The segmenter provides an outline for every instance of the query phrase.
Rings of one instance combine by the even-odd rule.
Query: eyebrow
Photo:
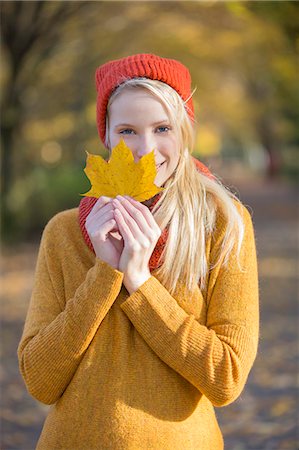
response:
[[[158,121],[151,124],[151,126],[155,126],[163,124],[170,124],[170,121],[168,119],[164,119],[159,121]],[[131,124],[125,123],[119,123],[121,124],[116,124],[114,128],[123,127],[132,127],[136,126]]]

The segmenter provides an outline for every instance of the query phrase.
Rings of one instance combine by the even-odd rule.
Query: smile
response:
[[[165,161],[161,163],[157,165],[156,166],[157,171],[165,162]]]

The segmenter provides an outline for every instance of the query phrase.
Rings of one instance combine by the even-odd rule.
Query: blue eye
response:
[[[131,129],[126,129],[122,130],[118,133],[127,135],[134,134],[134,131]]]
[[[170,131],[172,129],[168,126],[161,126],[156,129],[156,130],[158,133],[162,133]]]

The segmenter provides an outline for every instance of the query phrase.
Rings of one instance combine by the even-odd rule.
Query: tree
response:
[[[1,103],[1,182],[2,204],[2,225],[3,229],[11,225],[10,214],[6,201],[9,188],[13,180],[13,164],[14,142],[23,119],[24,111],[21,98],[23,92],[29,84],[33,82],[34,69],[42,60],[46,59],[53,50],[59,43],[61,36],[61,28],[71,17],[87,6],[89,2],[72,2],[67,5],[63,2],[34,1],[30,2],[10,1],[2,1],[1,6],[1,32],[3,51],[7,57],[8,67],[8,74]],[[31,66],[33,70],[26,72],[24,69],[29,59],[33,55]],[[38,46],[38,51],[34,51]]]
[[[2,166],[2,207],[3,225],[11,232],[11,226],[24,227],[19,219],[21,210],[28,230],[38,223],[41,227],[53,212],[78,203],[79,184],[85,156],[84,150],[103,153],[97,133],[95,119],[95,100],[94,71],[97,66],[109,60],[136,53],[153,53],[180,60],[188,66],[191,72],[193,84],[198,89],[193,96],[200,130],[208,130],[217,149],[221,169],[233,157],[245,158],[252,145],[258,152],[262,146],[269,156],[269,176],[278,173],[271,154],[280,162],[285,158],[287,145],[298,143],[298,95],[296,63],[296,13],[299,7],[292,2],[237,2],[145,1],[61,2],[39,1],[33,2],[5,1],[1,3],[3,68],[1,112]],[[62,157],[55,167],[45,162],[42,149],[51,142],[60,148]],[[293,148],[289,152],[292,168]],[[68,179],[68,189],[63,188]]]

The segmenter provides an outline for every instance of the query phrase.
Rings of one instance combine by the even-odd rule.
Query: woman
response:
[[[224,406],[234,401],[242,391],[257,353],[259,322],[257,264],[253,226],[249,212],[205,167],[191,156],[194,118],[190,75],[186,67],[177,61],[146,54],[139,54],[106,63],[96,70],[97,102],[97,124],[100,137],[110,151],[122,138],[131,149],[136,162],[147,152],[154,150],[157,172],[155,183],[165,189],[149,201],[141,203],[129,198],[83,198],[78,209],[61,212],[50,221],[44,231],[39,252],[35,283],[22,338],[18,350],[20,369],[30,393],[41,402],[52,405],[37,445],[38,449],[122,449],[223,450],[223,439],[214,411],[214,406]]]

